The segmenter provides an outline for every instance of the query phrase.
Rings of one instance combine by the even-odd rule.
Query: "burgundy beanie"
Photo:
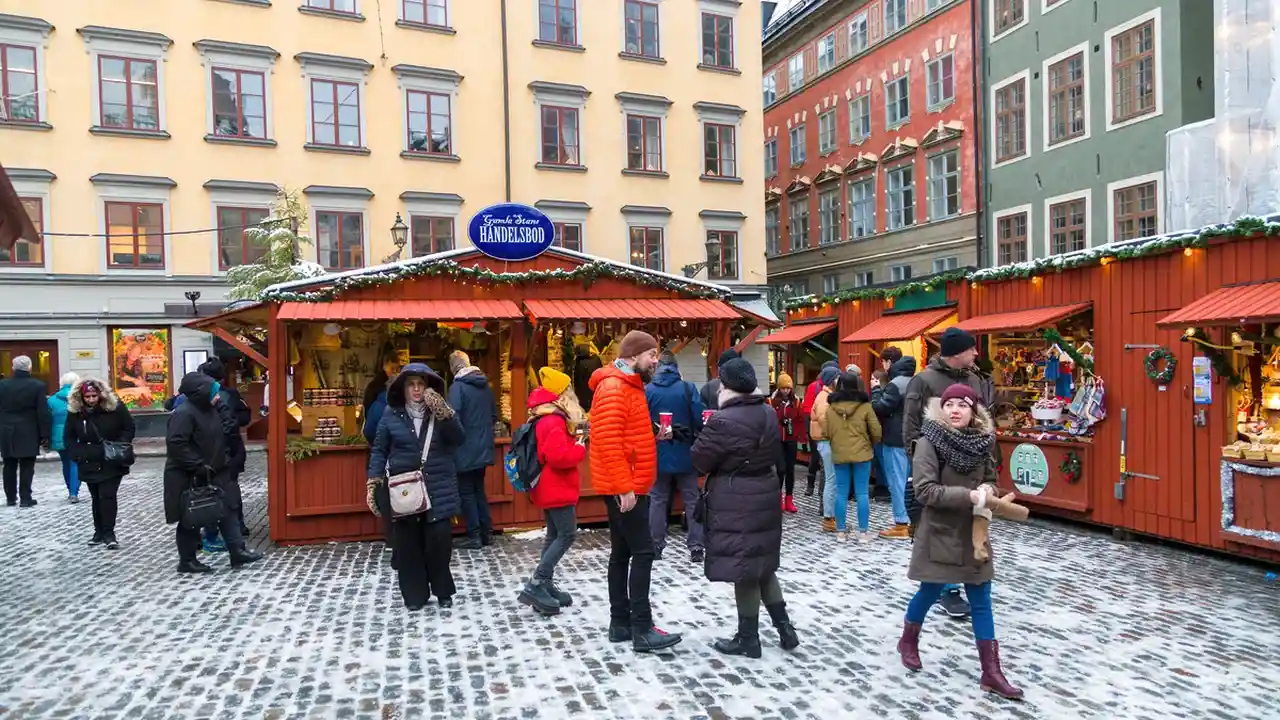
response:
[[[956,383],[951,385],[944,391],[940,397],[940,402],[945,405],[946,402],[951,399],[962,399],[967,400],[970,406],[977,406],[982,404],[982,399],[978,392],[968,385],[961,383]]]
[[[659,346],[658,341],[650,334],[637,330],[633,330],[626,335],[618,346],[618,358],[634,358],[650,350],[656,350]]]

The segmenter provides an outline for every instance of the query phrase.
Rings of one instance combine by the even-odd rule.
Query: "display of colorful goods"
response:
[[[357,404],[358,396],[354,388],[311,388],[303,390],[303,405],[315,407],[324,406],[353,406]]]

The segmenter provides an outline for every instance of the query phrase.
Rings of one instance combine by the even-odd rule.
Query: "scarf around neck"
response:
[[[922,424],[921,435],[930,442],[939,458],[946,465],[951,467],[961,474],[967,474],[991,457],[991,448],[995,439],[993,434],[977,427],[957,429],[934,420],[927,420]]]

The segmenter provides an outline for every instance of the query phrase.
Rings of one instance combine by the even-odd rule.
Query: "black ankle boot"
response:
[[[203,563],[197,559],[181,560],[178,566],[178,572],[182,574],[196,574],[209,573],[213,571],[211,567]]]
[[[629,624],[615,621],[611,621],[608,631],[608,638],[610,642],[615,643],[628,642],[633,638]]]
[[[784,601],[766,606],[774,626],[779,633],[780,645],[784,650],[791,650],[799,646],[800,642],[794,626],[790,621],[786,608],[786,603]]]
[[[242,544],[236,547],[229,548],[230,558],[230,563],[232,567],[237,567],[253,563],[262,559],[263,555],[249,549]]]
[[[725,655],[743,656],[754,658],[761,658],[762,652],[759,635],[759,617],[740,616],[738,620],[738,631],[732,638],[719,640],[714,643],[714,648]]]

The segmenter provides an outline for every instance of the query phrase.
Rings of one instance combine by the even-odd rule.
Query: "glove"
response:
[[[375,493],[378,486],[382,481],[380,478],[369,478],[366,487],[366,502],[369,509],[375,516],[380,518],[381,514],[377,506]]]
[[[435,419],[440,421],[447,420],[454,417],[455,412],[448,404],[444,397],[434,390],[429,389],[425,393],[423,400]]]

